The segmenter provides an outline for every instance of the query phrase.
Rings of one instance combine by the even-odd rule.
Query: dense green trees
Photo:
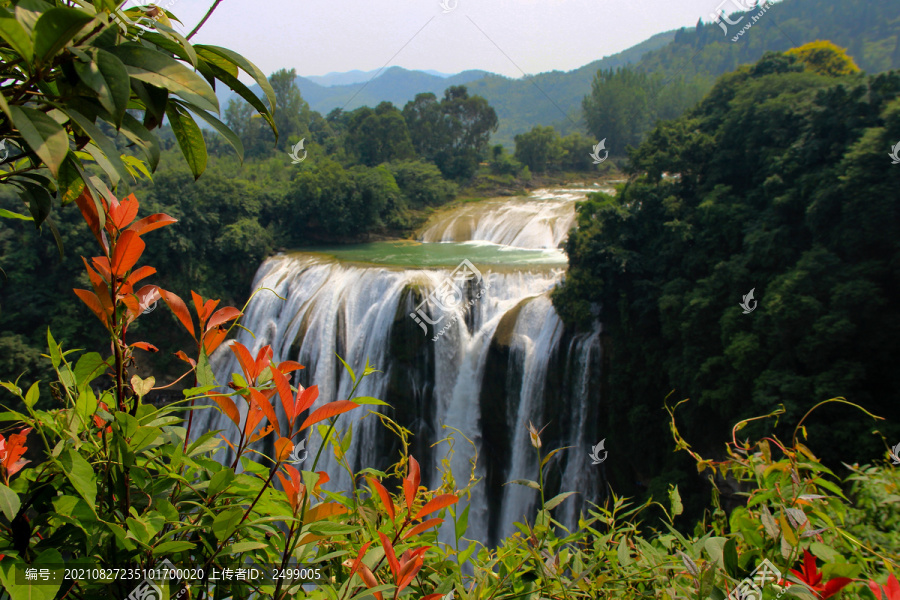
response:
[[[610,436],[644,427],[648,435],[665,435],[665,420],[655,416],[661,398],[674,389],[677,396],[695,400],[684,414],[687,430],[710,445],[716,441],[699,434],[736,418],[768,411],[783,403],[789,421],[796,421],[814,402],[841,395],[893,420],[881,430],[900,440],[897,418],[900,377],[891,360],[900,350],[900,239],[900,206],[896,201],[900,170],[892,166],[886,152],[900,137],[900,75],[827,77],[810,71],[798,55],[774,53],[721,79],[704,101],[682,118],[660,124],[631,156],[633,178],[615,198],[596,193],[578,209],[578,228],[567,241],[570,267],[565,283],[553,296],[558,310],[567,321],[587,326],[597,317],[606,331],[609,424]],[[855,420],[830,429],[821,422],[807,427],[809,434],[830,443],[829,461],[848,460],[881,452],[864,423]],[[752,288],[759,308],[746,315],[738,303]],[[617,440],[650,461],[633,440]],[[828,409],[822,419],[839,418],[840,409]]]
[[[445,91],[444,97],[439,103],[433,93],[420,94],[403,108],[403,112],[417,153],[425,159],[434,162],[445,176],[452,179],[468,179],[473,175],[487,148],[491,132],[498,128],[497,115],[484,98],[477,96],[469,96],[465,86],[452,86]]]
[[[515,159],[529,168],[531,172],[538,173],[553,171],[589,171],[593,169],[593,161],[591,157],[591,153],[594,142],[583,135],[576,133],[563,137],[552,127],[535,126],[530,132],[515,136]]]

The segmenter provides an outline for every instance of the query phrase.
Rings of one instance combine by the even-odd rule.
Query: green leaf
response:
[[[74,66],[75,70],[82,82],[92,90],[97,93],[99,101],[103,107],[113,118],[114,124],[118,127],[122,124],[131,92],[129,76],[124,64],[116,57],[103,49],[95,48],[90,53],[91,62],[75,61]]]
[[[568,497],[575,494],[577,492],[566,492],[562,493],[547,501],[544,507],[547,510],[551,510],[555,508],[564,501]]]
[[[79,170],[72,162],[76,159],[74,153],[67,156],[61,165],[57,179],[58,197],[62,206],[65,206],[71,203],[81,194],[85,187],[85,183],[81,177]]]
[[[225,138],[235,151],[241,163],[244,157],[244,148],[239,136],[226,125],[218,119],[202,109],[189,105],[188,108],[195,114],[204,120],[209,124],[221,135]]]
[[[356,383],[356,377],[354,372],[346,362],[339,355],[335,354],[340,361],[348,372],[353,382]]]
[[[77,413],[85,424],[89,424],[92,417],[96,411],[98,406],[98,401],[91,387],[87,386],[81,390],[76,400],[75,407]]]
[[[624,536],[620,540],[617,550],[617,555],[619,562],[620,566],[628,566],[634,562],[630,555],[629,550],[626,539]]]
[[[38,20],[34,29],[34,52],[39,61],[46,62],[53,57],[67,45],[69,41],[93,19],[91,15],[80,10],[64,7],[55,7],[44,12]]]
[[[260,70],[257,66],[239,54],[229,49],[217,46],[207,45],[195,45],[194,47],[200,57],[206,60],[211,60],[210,54],[218,56],[227,60],[240,68],[250,75],[260,87],[268,99],[271,110],[274,111],[276,106],[276,96],[273,88],[264,72]]]
[[[152,553],[155,556],[167,554],[172,554],[188,550],[195,548],[195,544],[187,541],[166,541],[154,547]]]
[[[120,59],[129,74],[133,78],[167,90],[196,105],[202,109],[219,113],[219,103],[214,91],[202,77],[170,56],[137,43],[125,43],[118,46],[109,48],[110,52]]]
[[[515,484],[524,485],[531,488],[538,490],[540,489],[540,485],[535,481],[522,479],[513,480],[507,483],[509,484]],[[503,484],[506,485],[508,484]]]
[[[232,507],[223,511],[216,516],[212,525],[212,530],[217,540],[221,542],[229,538],[233,533],[244,516],[244,509],[237,507]]]
[[[28,33],[9,11],[0,8],[0,35],[10,46],[15,52],[23,57],[28,66],[33,60],[34,49],[31,37]]]
[[[211,477],[207,491],[209,496],[213,496],[227,488],[230,483],[234,480],[234,473],[231,469],[225,468],[216,473]]]
[[[316,535],[327,536],[342,535],[351,533],[356,531],[360,528],[355,526],[327,521],[316,521],[310,525],[308,531]]]
[[[467,529],[468,525],[468,521],[469,509],[470,505],[466,505],[465,509],[463,510],[461,515],[459,516],[455,525],[455,535],[457,541],[464,535]]]
[[[0,483],[0,509],[10,522],[12,521],[18,513],[21,503],[17,493],[12,490],[8,487]]]
[[[554,450],[542,459],[541,464],[541,468],[543,468],[556,453],[571,447],[562,447]]]
[[[70,108],[66,108],[62,111],[70,117],[72,121],[85,131],[94,143],[98,146],[114,169],[119,178],[128,180],[128,172],[121,160],[118,149],[113,141],[108,137],[89,119],[77,111]],[[112,174],[108,173],[112,179]]]
[[[96,476],[90,464],[76,451],[70,448],[66,448],[62,452],[57,460],[66,476],[76,490],[87,502],[89,506],[94,507],[96,504]]]
[[[214,374],[212,370],[205,352],[201,351],[199,355],[195,372],[198,383],[203,387],[217,386]]]
[[[141,147],[144,151],[151,170],[156,170],[160,159],[160,150],[157,139],[152,133],[130,114],[126,113],[122,121],[121,133],[127,137],[131,142]]]
[[[360,397],[352,398],[352,402],[362,405],[372,405],[391,406],[388,403],[373,397],[363,396]]]
[[[734,578],[738,578],[739,568],[739,561],[737,551],[737,544],[735,538],[730,538],[723,548],[723,557],[724,567],[727,573]]]
[[[22,197],[27,202],[36,226],[40,226],[46,220],[50,213],[53,199],[46,188],[29,182],[21,181],[15,181],[22,189]]]
[[[669,492],[670,509],[672,517],[682,514],[684,509],[677,484],[676,486],[670,487]]]
[[[263,542],[247,541],[239,542],[224,547],[221,554],[228,555],[241,554],[241,553],[253,550],[268,548],[269,544]]]
[[[33,408],[38,401],[39,393],[38,382],[34,382],[26,394],[24,400],[25,403],[28,408]]]
[[[82,387],[86,386],[103,373],[110,364],[103,359],[99,353],[95,352],[88,352],[81,356],[76,363],[74,373],[78,387]]]
[[[186,110],[171,102],[166,107],[166,115],[184,156],[196,180],[206,169],[208,157],[206,145],[199,127]],[[202,386],[206,384],[203,380],[199,380]]]
[[[13,123],[26,143],[44,163],[55,177],[58,175],[59,169],[69,150],[68,137],[65,130],[54,120],[42,112],[31,108],[19,106],[10,106]]]
[[[33,217],[10,211],[9,210],[0,208],[0,217],[33,221]]]

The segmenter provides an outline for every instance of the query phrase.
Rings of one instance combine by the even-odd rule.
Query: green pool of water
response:
[[[295,252],[310,255],[329,256],[343,262],[359,263],[408,268],[454,267],[466,258],[475,265],[503,267],[566,267],[568,257],[560,250],[520,249],[480,241],[474,242],[425,243],[399,240],[359,244],[301,249]]]

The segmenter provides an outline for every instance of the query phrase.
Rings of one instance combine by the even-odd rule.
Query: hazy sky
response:
[[[712,20],[710,16],[721,5],[728,14],[736,9],[720,0],[442,0],[452,9],[445,13],[439,0],[224,0],[192,41],[223,46],[240,52],[268,74],[280,68],[295,68],[300,75],[321,75],[332,71],[373,70],[387,65],[454,73],[469,69],[481,69],[514,77],[553,70],[569,70],[628,48],[659,32]],[[213,0],[156,0],[157,4],[170,10],[183,21],[186,30],[192,29],[211,5]]]

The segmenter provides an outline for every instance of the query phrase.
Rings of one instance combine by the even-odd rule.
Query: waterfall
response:
[[[473,441],[479,452],[476,476],[482,479],[472,492],[468,535],[490,545],[514,531],[513,522],[533,519],[538,500],[536,490],[518,485],[503,485],[512,479],[537,479],[537,459],[525,426],[531,421],[539,427],[549,423],[544,435],[543,455],[562,445],[573,447],[557,454],[548,466],[548,499],[560,490],[580,492],[578,498],[567,500],[555,513],[562,522],[573,526],[585,501],[599,501],[601,475],[588,459],[589,447],[598,441],[600,332],[576,335],[566,331],[548,296],[564,275],[565,257],[556,249],[574,219],[574,201],[584,198],[585,190],[543,191],[528,199],[490,200],[477,212],[468,204],[428,225],[421,239],[459,235],[452,243],[397,244],[277,255],[262,263],[252,287],[258,291],[241,322],[254,336],[242,331],[237,338],[254,353],[266,343],[273,347],[275,360],[296,360],[305,366],[293,383],[319,386],[320,396],[313,409],[327,402],[347,398],[354,384],[336,356],[340,355],[359,375],[367,362],[380,372],[365,378],[355,395],[376,397],[390,404],[381,411],[414,433],[410,449],[422,466],[424,485],[439,487],[441,475],[437,468],[448,447],[445,437],[455,440],[450,468],[458,485],[468,481],[473,449],[454,429]],[[347,459],[355,471],[365,467],[384,469],[399,458],[399,443],[370,412],[375,406],[364,406],[340,417],[339,428],[354,427]],[[429,300],[459,274],[456,265],[470,259],[477,276],[460,282],[458,302],[435,305]],[[328,448],[315,468],[330,473],[329,489],[350,489],[353,484]],[[224,384],[239,367],[232,353],[223,347],[211,359],[218,381]],[[234,426],[215,410],[203,410],[197,416],[197,432]],[[320,435],[311,435],[306,470],[319,450]],[[441,263],[423,269],[424,255]],[[471,227],[466,234],[456,225],[467,218]],[[449,541],[451,531],[442,530],[441,541]]]

